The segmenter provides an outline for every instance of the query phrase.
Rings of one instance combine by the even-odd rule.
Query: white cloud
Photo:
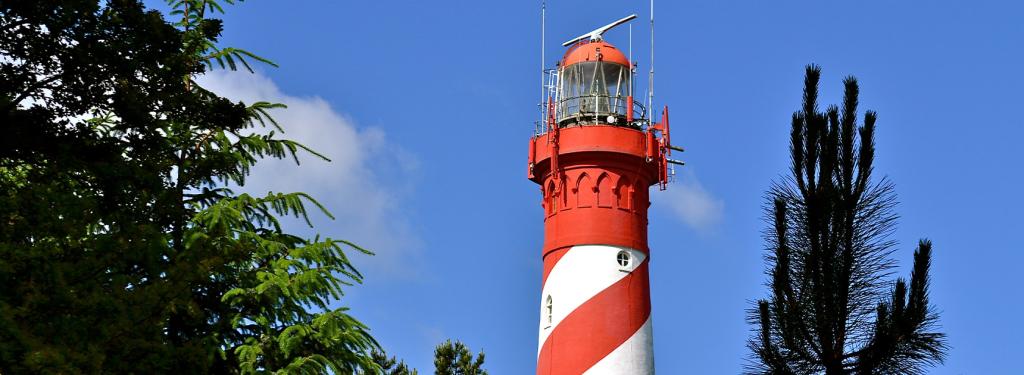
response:
[[[710,194],[700,183],[689,166],[677,178],[675,182],[671,183],[666,191],[658,194],[651,194],[659,198],[658,206],[666,205],[670,211],[686,224],[700,233],[713,233],[717,228],[723,217],[724,202]]]
[[[413,276],[415,258],[419,255],[420,241],[410,226],[401,206],[403,196],[411,192],[412,182],[417,166],[416,158],[388,139],[384,130],[374,127],[357,126],[352,119],[338,112],[323,98],[293,96],[283,93],[267,76],[238,72],[215,71],[202,77],[199,81],[202,86],[232,100],[250,103],[257,101],[280,102],[289,108],[273,110],[271,114],[285,130],[285,138],[296,140],[329,158],[331,162],[322,161],[311,155],[300,156],[301,165],[296,166],[293,159],[265,159],[254,167],[244,189],[254,194],[264,194],[268,191],[283,192],[303,191],[318,199],[337,218],[333,222],[316,213],[312,215],[316,229],[323,236],[349,240],[376,253],[373,257],[355,256],[353,260],[364,274],[371,273],[373,279]]]

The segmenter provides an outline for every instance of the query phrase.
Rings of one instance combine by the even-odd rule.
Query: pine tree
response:
[[[922,239],[914,253],[914,264],[909,285],[904,279],[887,282],[894,266],[890,256],[896,244],[890,237],[896,223],[894,187],[889,180],[872,181],[876,112],[866,111],[862,127],[856,126],[859,88],[855,77],[846,78],[842,109],[833,105],[820,113],[817,102],[820,68],[811,64],[806,70],[802,110],[793,114],[790,136],[791,175],[773,185],[768,194],[770,203],[766,210],[771,229],[766,231],[769,297],[759,301],[750,318],[756,332],[747,345],[754,355],[748,372],[760,374],[920,374],[926,367],[942,363],[946,349],[945,334],[935,331],[938,317],[928,298],[929,274],[932,243]]]
[[[434,362],[436,375],[487,375],[487,371],[482,367],[484,362],[484,354],[482,351],[474,358],[467,346],[460,341],[455,341],[447,340],[443,343],[438,345],[435,349],[435,358]]]
[[[383,375],[418,375],[418,371],[414,369],[410,369],[405,363],[404,361],[400,361],[393,357],[389,357],[384,352],[378,351],[373,351],[372,356],[374,363],[378,365]],[[377,372],[365,371],[360,374],[375,374]]]
[[[214,16],[233,0],[171,0],[173,24],[135,0],[83,1],[0,1],[0,158],[0,286],[0,373],[352,373],[358,368],[375,368],[370,351],[379,347],[364,326],[343,308],[330,308],[341,298],[342,288],[362,281],[362,275],[350,264],[348,253],[369,253],[350,242],[328,238],[304,238],[288,232],[279,220],[286,215],[307,219],[308,207],[329,217],[327,210],[307,194],[270,192],[260,196],[235,193],[228,186],[243,185],[250,169],[262,158],[324,157],[296,142],[281,138],[282,129],[269,114],[283,104],[232,102],[202,88],[194,79],[210,69],[251,69],[250,62],[270,62],[242,49],[217,46],[224,24]]]

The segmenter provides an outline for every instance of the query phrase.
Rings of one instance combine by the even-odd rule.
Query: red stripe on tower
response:
[[[622,268],[624,276],[591,297],[563,317],[559,316],[546,337],[542,337],[541,349],[538,358],[538,374],[581,374],[593,367],[625,344],[643,328],[650,318],[648,262],[644,259],[638,268]],[[622,363],[616,363],[613,367],[624,373],[642,373],[649,370],[649,366],[652,362],[648,346],[641,348],[629,348]],[[544,288],[552,295],[559,295],[560,299],[557,303],[571,302],[562,300],[566,293],[574,292],[565,288]],[[573,251],[601,253],[601,250],[574,248]],[[566,267],[567,276],[571,277],[580,270]],[[622,249],[610,248],[616,253]],[[599,280],[586,280],[591,282]]]

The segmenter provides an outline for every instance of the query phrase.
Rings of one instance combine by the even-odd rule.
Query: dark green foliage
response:
[[[487,371],[482,368],[484,361],[484,355],[482,351],[474,358],[466,345],[459,341],[447,340],[435,347],[435,374],[440,375],[486,375]],[[408,368],[403,361],[398,361],[393,357],[388,357],[384,352],[374,351],[372,354],[374,363],[378,366],[384,375],[418,375],[417,370]],[[378,374],[373,369],[364,370],[359,374]]]
[[[382,375],[418,375],[418,371],[414,369],[410,369],[403,361],[399,361],[392,357],[389,358],[385,353],[378,351],[372,351],[373,362],[380,367]],[[366,375],[374,372],[365,372]]]
[[[226,185],[242,185],[251,167],[262,157],[295,157],[301,152],[320,157],[300,144],[279,137],[280,130],[267,111],[284,106],[271,103],[235,103],[201,88],[193,79],[208,69],[246,67],[253,61],[266,61],[245,50],[216,47],[223,23],[208,16],[224,9],[214,0],[172,0],[174,24],[134,0],[86,1],[0,1],[0,141],[0,312],[0,373],[244,373],[267,372],[352,373],[358,368],[376,368],[369,351],[378,347],[366,327],[341,308],[329,308],[341,297],[342,287],[363,280],[347,258],[346,251],[367,252],[343,240],[298,237],[285,231],[277,220],[283,216],[307,217],[307,204],[330,216],[314,199],[302,193],[235,194]]]
[[[915,252],[909,294],[906,281],[899,279],[893,285],[886,281],[894,264],[890,258],[895,244],[889,237],[898,217],[892,212],[896,202],[892,184],[888,180],[872,181],[876,113],[867,111],[862,126],[857,127],[858,85],[853,77],[846,78],[843,107],[830,106],[823,112],[819,112],[817,103],[820,69],[814,65],[807,67],[802,110],[793,114],[790,146],[792,175],[773,185],[768,194],[771,204],[766,210],[772,229],[767,232],[770,298],[760,301],[749,317],[757,332],[748,345],[754,356],[749,372],[764,374],[920,374],[926,367],[942,363],[946,350],[945,335],[934,331],[938,316],[928,302],[928,272],[931,256],[931,243],[923,239]]]
[[[453,343],[450,339],[445,342],[438,345],[435,350],[435,358],[434,362],[436,375],[487,375],[487,371],[482,368],[484,361],[484,354],[482,351],[474,358],[467,346],[459,341]]]

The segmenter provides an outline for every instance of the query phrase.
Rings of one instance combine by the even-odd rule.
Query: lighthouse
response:
[[[603,39],[605,32],[636,17],[632,15],[564,43],[567,49],[555,69],[546,69],[545,85],[547,98],[533,136],[529,139],[528,178],[540,186],[545,234],[542,251],[543,275],[538,333],[537,375],[613,374],[653,374],[654,368],[649,269],[651,254],[647,239],[649,192],[652,186],[664,189],[670,177],[670,164],[683,164],[669,158],[671,150],[683,151],[671,145],[666,106],[658,121],[652,121],[647,108],[633,98],[635,66],[621,50]]]

